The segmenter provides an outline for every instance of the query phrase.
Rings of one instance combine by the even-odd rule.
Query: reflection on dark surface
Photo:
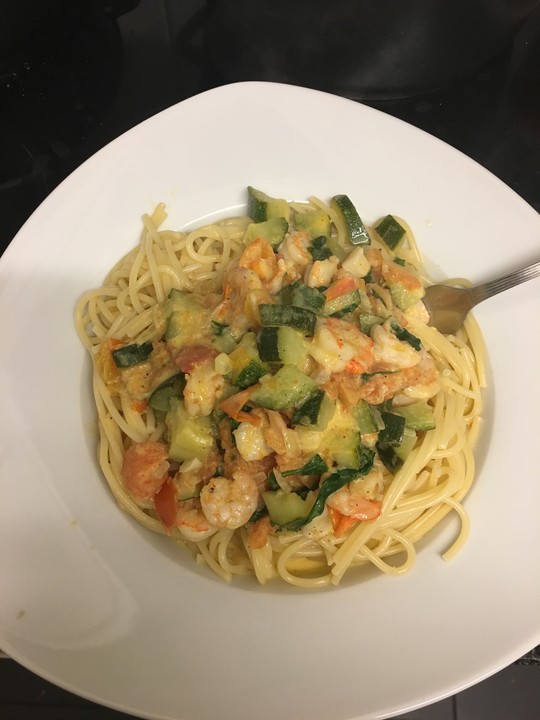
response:
[[[333,92],[361,101],[410,122],[465,152],[500,177],[534,206],[540,210],[540,12],[538,0],[420,0],[404,3],[362,0],[304,0],[261,3],[246,0],[88,0],[80,4],[64,0],[6,0],[0,8],[0,205],[4,221],[0,230],[0,246],[3,250],[21,225],[47,194],[86,158],[127,129],[176,102],[220,84],[248,79],[290,82]]]
[[[206,52],[218,76],[226,82],[256,79],[289,82],[356,98],[397,98],[415,95],[464,78],[506,47],[517,29],[535,6],[535,0],[417,0],[413,3],[390,0],[335,0],[330,3],[326,0],[274,0],[270,3],[255,3],[251,0],[209,0],[206,24]]]

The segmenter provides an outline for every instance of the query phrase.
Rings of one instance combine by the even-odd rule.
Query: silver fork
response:
[[[470,288],[453,287],[442,284],[438,284],[427,287],[423,301],[430,315],[430,320],[429,324],[445,334],[455,333],[462,325],[469,311],[477,304],[495,295],[519,284],[540,276],[540,261],[501,277]]]

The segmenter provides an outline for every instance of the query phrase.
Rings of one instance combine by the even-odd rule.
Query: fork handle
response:
[[[517,285],[540,276],[540,260],[530,265],[491,281],[479,285],[470,289],[475,304]]]

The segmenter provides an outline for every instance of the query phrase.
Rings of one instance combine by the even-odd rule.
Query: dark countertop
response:
[[[258,79],[302,84],[348,96],[402,119],[442,139],[479,162],[540,211],[540,4],[535,0],[493,1],[497,23],[486,16],[488,2],[451,3],[467,14],[463,21],[446,15],[445,4],[435,3],[439,19],[421,2],[417,3],[418,14],[390,20],[376,16],[371,4],[334,1],[331,15],[320,20],[329,27],[324,42],[307,27],[303,11],[291,16],[291,3],[275,2],[262,19],[259,4],[244,0],[182,0],[92,0],[82,3],[7,0],[0,11],[0,207],[0,253],[5,248],[34,209],[67,175],[110,140],[162,109],[202,91],[232,81]],[[13,660],[0,661],[0,687],[16,676],[20,688],[37,688],[31,673],[15,670]],[[519,662],[540,665],[538,647]],[[372,44],[374,36],[387,43],[382,53]],[[324,16],[324,4],[313,1]],[[335,22],[340,22],[337,42]],[[430,42],[425,46],[426,27]],[[21,713],[9,717],[31,717]]]

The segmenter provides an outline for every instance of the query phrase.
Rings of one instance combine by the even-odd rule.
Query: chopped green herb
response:
[[[395,322],[391,322],[390,326],[392,331],[398,339],[406,342],[418,351],[421,349],[421,342],[419,338],[411,333],[406,329]]]
[[[295,474],[302,475],[320,475],[324,473],[328,470],[328,466],[324,461],[319,454],[315,454],[309,461],[299,468],[281,472],[283,477]]]
[[[322,513],[327,499],[332,494],[349,483],[369,473],[373,466],[375,453],[368,448],[362,447],[362,455],[359,468],[355,469],[345,468],[347,469],[338,470],[333,473],[320,484],[319,491],[316,500],[307,517],[296,520],[287,526],[290,529],[297,529],[307,524],[316,517]]]

